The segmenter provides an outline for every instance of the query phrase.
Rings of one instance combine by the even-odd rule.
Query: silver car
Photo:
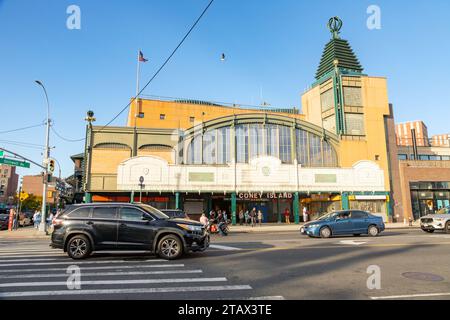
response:
[[[421,229],[426,232],[431,233],[437,230],[445,231],[446,233],[450,234],[450,206],[448,206],[439,210],[436,214],[433,214],[422,217],[420,220]]]

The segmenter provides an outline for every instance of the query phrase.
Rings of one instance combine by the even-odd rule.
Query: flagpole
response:
[[[136,94],[135,103],[136,103],[134,119],[134,127],[136,127],[136,123],[138,114],[138,97],[140,89],[139,87],[140,77],[140,54],[141,50],[139,48],[138,52],[137,61],[137,71],[136,90]]]

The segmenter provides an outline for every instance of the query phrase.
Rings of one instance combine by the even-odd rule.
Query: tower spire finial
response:
[[[341,29],[343,25],[343,23],[341,19],[339,17],[335,16],[335,17],[330,18],[327,26],[328,26],[329,29],[333,36],[333,39],[338,39],[340,38],[339,35]]]

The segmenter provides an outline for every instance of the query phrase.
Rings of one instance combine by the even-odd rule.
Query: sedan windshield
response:
[[[142,204],[140,205],[139,205],[142,209],[148,212],[154,216],[159,219],[170,219],[170,217],[165,214],[157,209],[148,205]]]

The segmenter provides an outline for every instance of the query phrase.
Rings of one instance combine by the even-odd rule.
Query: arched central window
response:
[[[231,139],[235,139],[236,162],[240,163],[247,163],[254,158],[267,155],[279,158],[282,163],[291,164],[295,158],[304,167],[337,167],[337,157],[334,149],[329,142],[325,141],[320,136],[301,129],[294,129],[288,126],[269,124],[243,124],[235,126],[235,137],[232,137],[230,127],[225,127],[206,131],[203,135],[196,135],[188,146],[187,159],[188,164],[226,164],[231,162],[231,157],[232,153],[231,146]]]

